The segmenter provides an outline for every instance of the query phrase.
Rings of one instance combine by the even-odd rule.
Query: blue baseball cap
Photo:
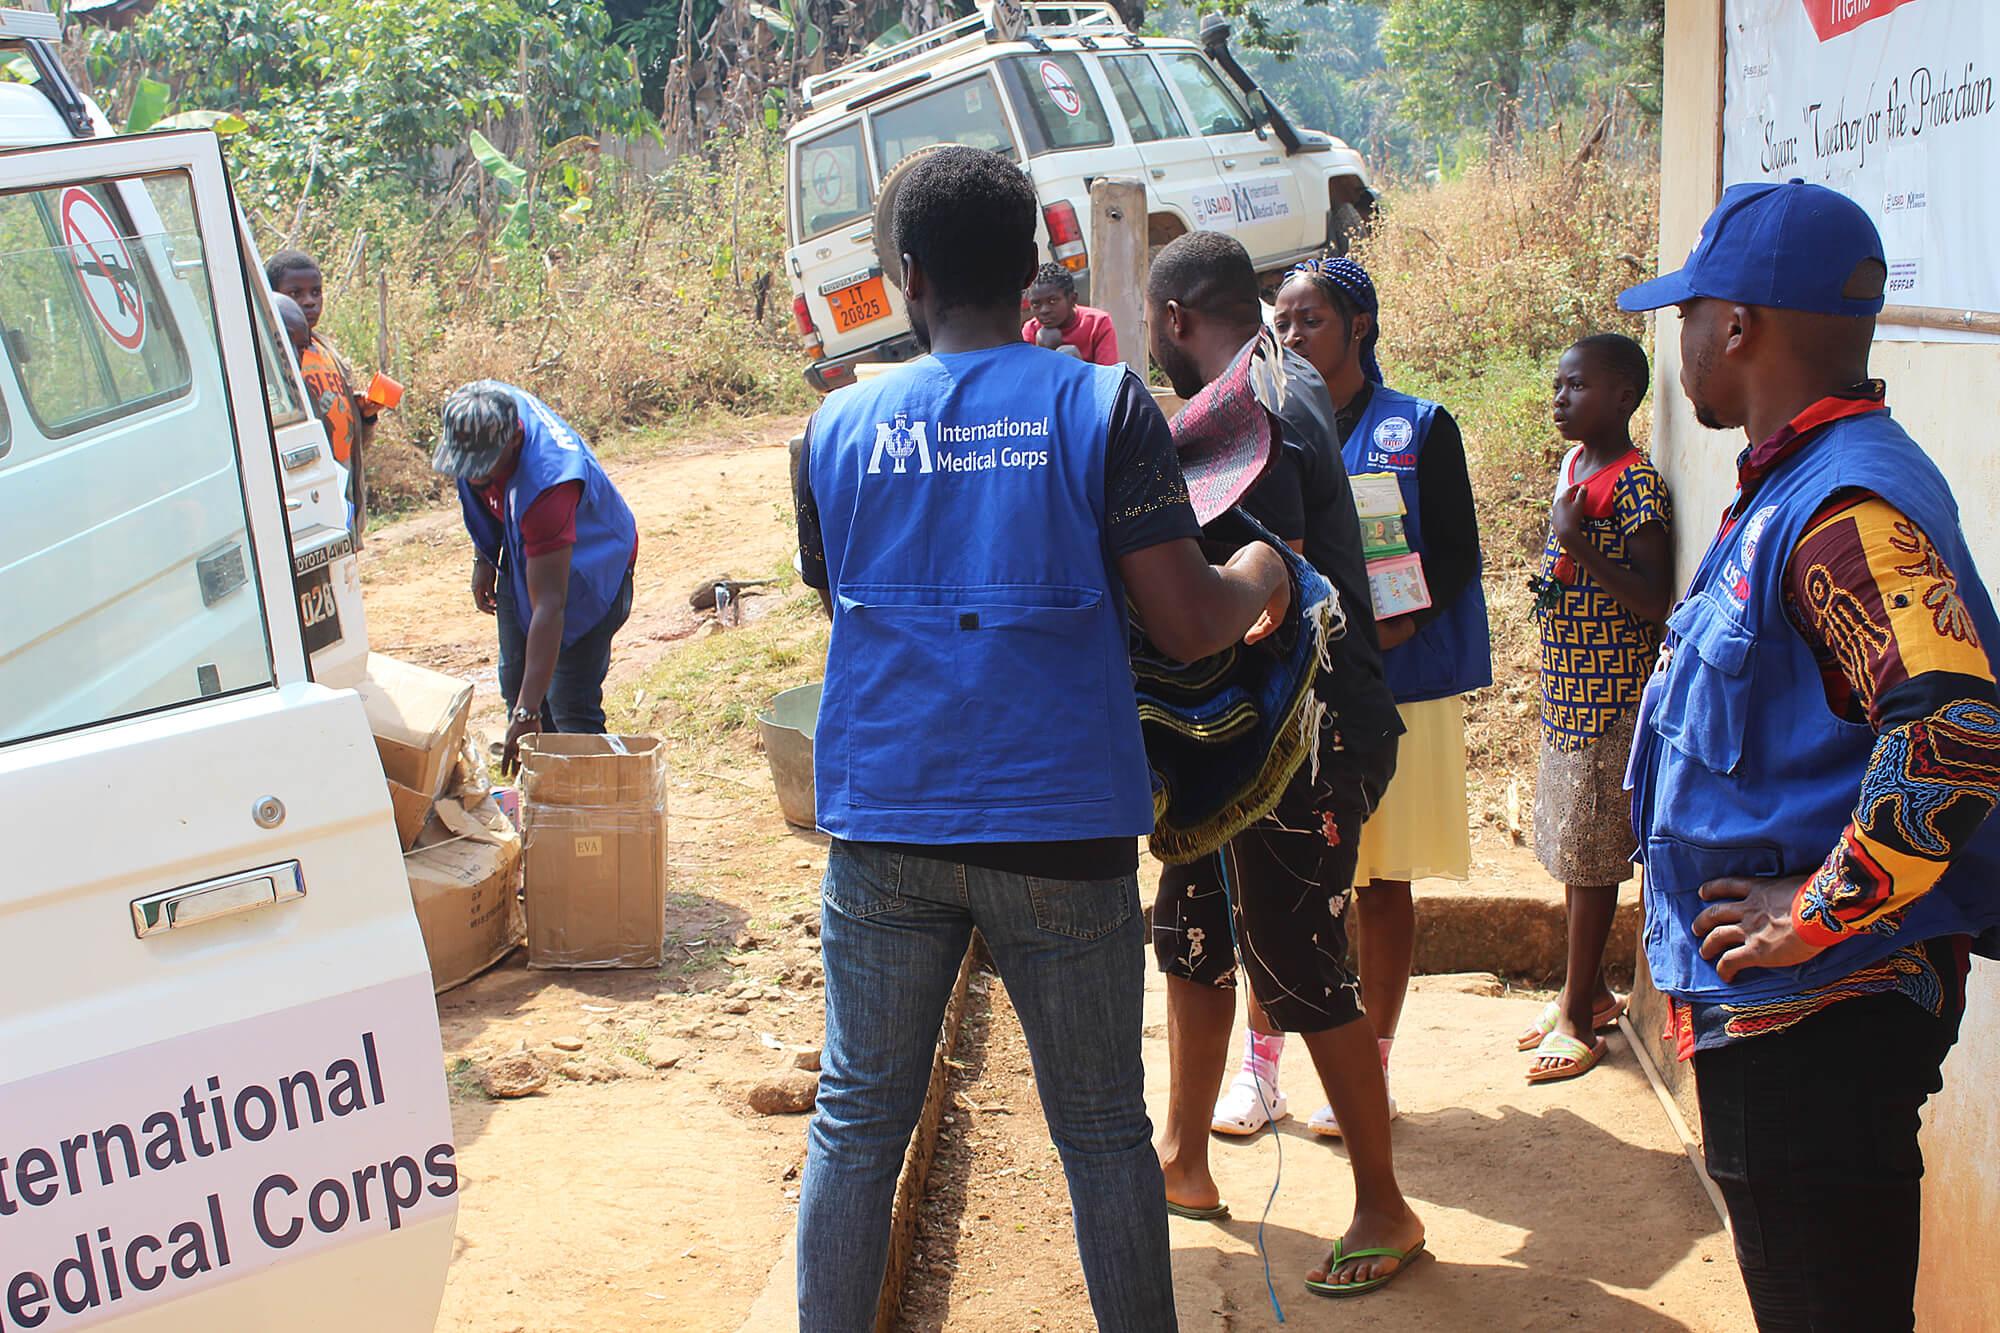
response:
[[[1870,259],[1887,266],[1882,243],[1874,223],[1860,206],[1832,189],[1794,179],[1785,183],[1753,183],[1730,186],[1706,222],[1686,263],[1680,269],[1623,291],[1616,301],[1626,311],[1653,310],[1703,296],[1749,305],[1855,317],[1875,316],[1883,308],[1884,298],[1852,299],[1841,294],[1860,263]]]

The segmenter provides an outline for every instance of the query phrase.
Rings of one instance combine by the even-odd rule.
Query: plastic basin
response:
[[[814,735],[822,688],[820,681],[775,694],[767,711],[758,713],[755,718],[771,770],[780,809],[787,822],[803,828],[815,828],[815,792],[813,776]]]

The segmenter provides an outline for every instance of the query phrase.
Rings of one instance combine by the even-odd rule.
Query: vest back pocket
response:
[[[1017,807],[1097,802],[1111,797],[1107,643],[1121,644],[1115,628],[1100,623],[1107,612],[1100,592],[1086,588],[1012,586],[946,590],[868,586],[841,597],[843,648],[851,688],[848,765],[850,791],[857,804],[898,809]]]

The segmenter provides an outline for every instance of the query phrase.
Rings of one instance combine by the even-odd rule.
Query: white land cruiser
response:
[[[1080,298],[1089,299],[1089,183],[1108,176],[1141,180],[1147,188],[1149,245],[1157,247],[1192,229],[1228,229],[1243,243],[1266,274],[1328,248],[1341,253],[1373,210],[1365,161],[1345,143],[1322,133],[1295,130],[1228,53],[1228,26],[1211,17],[1200,42],[1134,35],[1109,3],[1004,3],[804,81],[803,96],[811,111],[787,133],[788,271],[800,335],[812,360],[805,375],[822,392],[852,381],[856,362],[904,360],[919,354],[897,288],[885,280],[874,249],[873,207],[880,183],[906,156],[927,145],[949,141],[1004,153],[1028,171],[1043,207],[1038,237],[1049,256],[1075,272]]]
[[[0,827],[7,831],[0,914],[0,1333],[114,1329],[122,1333],[230,1333],[283,1329],[418,1333],[434,1326],[453,1243],[458,1178],[434,1000],[374,743],[358,695],[313,681],[294,577],[296,529],[287,523],[287,462],[273,442],[273,351],[262,277],[239,244],[238,213],[211,133],[92,138],[0,152]]]
[[[12,504],[41,509],[60,508],[62,492],[95,486],[115,455],[132,467],[130,437],[185,389],[169,349],[183,319],[210,314],[183,275],[180,258],[158,272],[125,273],[105,230],[131,229],[146,235],[172,230],[143,191],[97,191],[95,207],[78,198],[39,217],[43,230],[9,236],[10,247],[44,243],[95,246],[105,266],[54,264],[13,275],[16,309],[0,308],[6,332],[0,377],[9,380],[11,402],[29,410],[13,414],[0,445],[0,471],[16,458],[46,458],[17,481]],[[343,468],[335,461],[270,303],[257,248],[239,213],[237,229],[251,290],[257,356],[285,493],[297,606],[315,680],[342,688],[362,679],[368,648],[357,563],[346,523]],[[57,30],[52,15],[0,8],[0,56],[25,53],[38,75],[34,83],[0,82],[0,148],[101,140],[116,134],[95,103],[74,86],[48,42],[29,34]],[[160,632],[148,590],[166,575],[135,511],[128,527],[135,545],[119,552],[121,579],[101,583],[98,602],[70,610],[134,638]],[[32,636],[20,642],[0,629],[0,688],[24,667],[15,654],[40,651]],[[72,681],[76,689],[144,691],[154,677],[133,663],[113,682]],[[169,492],[150,483],[155,460],[131,478],[135,505],[166,504]],[[13,717],[0,716],[0,737],[36,730],[14,700]],[[153,663],[162,674],[192,669],[183,657]],[[0,572],[13,555],[12,535],[0,531]],[[62,401],[52,400],[54,380],[63,380]]]

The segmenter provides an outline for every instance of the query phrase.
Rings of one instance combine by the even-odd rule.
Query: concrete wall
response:
[[[1918,1299],[1918,1328],[1926,1333],[1987,1333],[2000,1327],[2000,1267],[1991,1260],[1992,1238],[2000,1234],[2000,964],[1975,959],[1963,1035],[1944,1070],[1945,1089],[1925,1111],[1925,1244]],[[1872,369],[1888,381],[1890,408],[1950,478],[1962,510],[1964,527],[1990,592],[2000,576],[2000,454],[1993,424],[2000,419],[2000,346],[1895,341],[1876,345]],[[1720,191],[1722,0],[1669,0],[1667,7],[1665,115],[1662,120],[1661,267],[1679,267]],[[1678,523],[1677,572],[1683,582],[1691,573],[1734,489],[1733,461],[1743,442],[1741,433],[1711,433],[1696,425],[1684,396],[1673,389],[1679,374],[1678,320],[1663,311],[1656,325],[1654,459],[1672,486]],[[1647,1037],[1659,1032],[1660,999],[1642,984],[1638,1018]],[[1693,1124],[1690,1080],[1684,1070],[1670,1075]],[[1675,1062],[1655,1041],[1654,1050],[1665,1073]]]

